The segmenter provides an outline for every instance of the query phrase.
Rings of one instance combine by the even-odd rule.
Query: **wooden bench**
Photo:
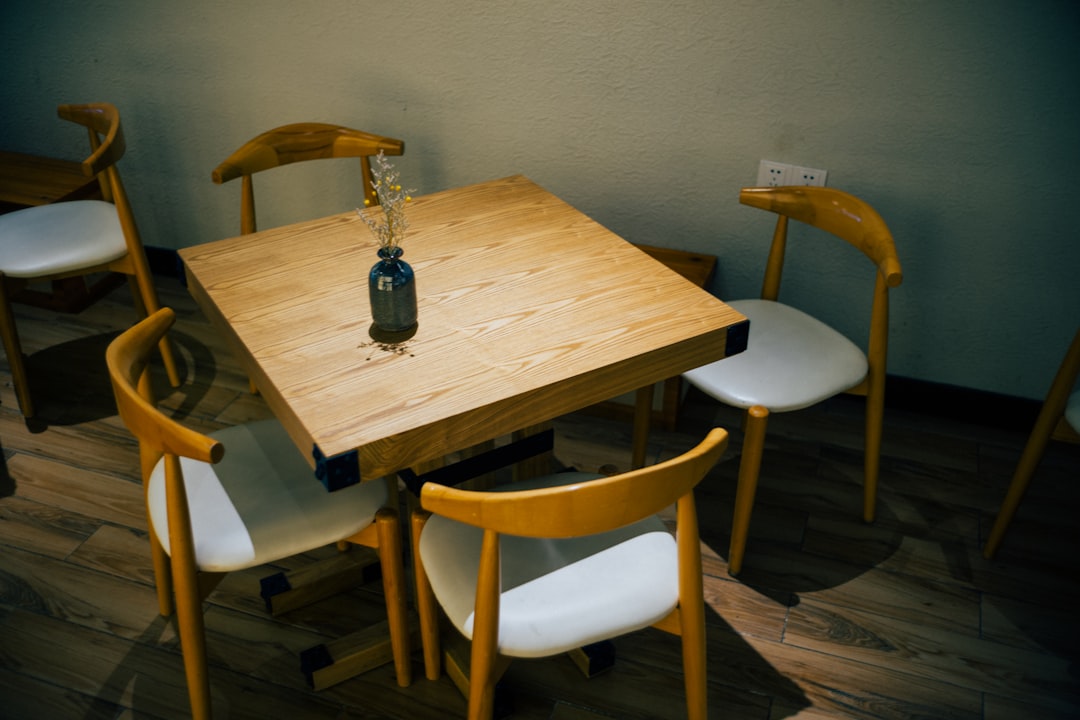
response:
[[[88,178],[83,173],[81,162],[71,161],[0,150],[0,211],[8,211],[69,200],[92,198],[100,198],[100,187],[95,177]]]
[[[672,249],[638,244],[634,245],[699,287],[704,288],[711,279],[714,272],[717,260],[715,256],[705,255]]]

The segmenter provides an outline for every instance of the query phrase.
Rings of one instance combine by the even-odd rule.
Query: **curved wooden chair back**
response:
[[[614,476],[565,485],[513,491],[512,486],[502,492],[467,491],[427,482],[420,493],[423,510],[413,515],[413,544],[418,549],[424,524],[432,513],[483,529],[478,570],[468,690],[470,719],[491,718],[495,683],[508,664],[498,653],[501,583],[500,534],[537,538],[572,538],[596,534],[623,527],[656,514],[675,503],[678,576],[678,606],[653,626],[682,637],[684,678],[689,716],[695,720],[707,718],[703,584],[699,532],[693,490],[716,463],[726,448],[728,433],[717,427],[693,450],[666,462]],[[439,678],[439,646],[434,595],[418,551],[414,557],[427,678]],[[633,603],[635,597],[627,597],[624,602]]]
[[[885,371],[887,353],[889,308],[888,290],[899,286],[904,279],[891,232],[876,210],[866,202],[846,192],[832,188],[783,186],[775,188],[745,188],[740,191],[739,203],[779,214],[768,256],[761,298],[774,301],[778,300],[786,251],[789,218],[821,229],[849,243],[872,261],[877,269],[867,350],[868,371],[866,381],[848,392],[854,394],[870,396],[868,402],[879,402],[883,414]]]
[[[891,233],[884,221],[872,206],[852,195],[832,188],[783,186],[774,188],[743,188],[738,199],[742,204],[779,214],[769,255],[761,298],[777,301],[785,256],[788,222],[790,218],[818,228],[846,241],[867,256],[878,268],[880,281],[890,288],[898,287],[902,281],[902,272]]]
[[[169,308],[162,308],[144,321],[117,337],[106,350],[106,361],[113,387],[120,418],[139,442],[142,468],[145,478],[163,454],[186,457],[209,463],[219,462],[225,452],[222,444],[177,422],[164,414],[156,407],[148,370],[149,354],[174,323],[175,313]]]
[[[401,155],[404,151],[404,141],[376,135],[338,125],[319,123],[295,123],[269,130],[248,141],[229,156],[211,173],[214,183],[220,184],[242,177],[241,212],[241,234],[256,232],[256,218],[252,175],[292,163],[323,159],[356,157],[360,159],[362,184],[365,199],[376,205],[379,201],[373,189],[369,158],[382,152],[386,155]]]
[[[762,299],[777,301],[779,294],[786,251],[789,218],[821,229],[849,243],[872,261],[877,269],[867,350],[868,371],[866,381],[847,392],[869,396],[883,405],[889,317],[888,290],[902,284],[903,276],[892,235],[884,221],[872,206],[851,194],[832,188],[783,186],[775,188],[743,188],[739,194],[740,203],[779,214],[769,252],[761,295]]]
[[[788,221],[793,219],[818,228],[846,241],[869,258],[878,269],[871,325],[871,336],[881,324],[887,329],[888,311],[887,289],[900,286],[903,278],[892,235],[884,221],[872,206],[852,195],[832,188],[786,187],[771,188],[743,188],[739,196],[739,203],[775,213],[778,217],[767,262],[761,298],[774,301],[778,299],[786,252]]]
[[[106,169],[116,164],[126,152],[126,144],[118,111],[113,105],[105,103],[93,103],[81,105],[66,104],[58,107],[58,117],[87,127],[92,154],[82,162],[83,173],[88,177],[100,176]],[[113,190],[113,178],[109,176],[99,177],[103,197],[108,200],[112,200]]]
[[[59,117],[87,128],[91,155],[82,162],[83,172],[88,177],[98,176],[102,197],[116,206],[131,260],[131,270],[128,275],[137,276],[137,265],[145,265],[145,253],[130,204],[116,164],[126,152],[126,143],[118,109],[110,103],[62,104],[58,109]],[[155,307],[146,309],[151,312],[157,309],[155,300]],[[148,283],[150,278],[148,266],[146,272]]]
[[[427,511],[496,533],[542,538],[566,538],[595,534],[622,527],[655,514],[690,495],[693,489],[716,463],[726,446],[727,431],[715,428],[700,445],[685,454],[665,462],[625,473],[578,484],[517,491],[495,492],[470,491],[431,483],[424,484],[421,493],[421,505]]]

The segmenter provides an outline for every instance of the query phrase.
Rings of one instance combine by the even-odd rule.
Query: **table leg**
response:
[[[278,615],[381,578],[379,559],[375,551],[366,547],[354,547],[333,557],[313,563],[290,573],[280,572],[261,579],[261,594],[271,615]]]
[[[653,399],[653,385],[651,384],[638,390],[636,396],[632,441],[632,469],[638,469],[645,465]]]
[[[550,449],[543,452],[533,455],[518,462],[513,466],[513,481],[517,482],[535,477],[539,477],[551,474],[554,468],[554,455]],[[552,427],[551,421],[527,427],[513,433],[512,440],[516,442],[532,436],[550,431]]]
[[[372,626],[325,644],[318,645],[300,653],[301,669],[313,690],[321,690],[393,661],[393,653],[389,632],[389,621],[382,621]],[[409,645],[415,647],[420,646],[420,638],[418,618],[414,613],[410,613],[408,619]]]
[[[569,651],[568,655],[587,678],[591,678],[603,672],[611,669],[615,663],[616,653],[614,643],[609,640],[599,642]]]
[[[491,443],[485,443],[463,454],[454,463],[442,465],[426,471],[423,467],[402,469],[398,474],[406,486],[414,496],[418,496],[424,483],[431,482],[454,487],[462,486],[466,489],[484,489],[491,486],[495,478],[495,472],[508,467],[513,469],[515,481],[529,477],[549,474],[554,471],[552,455],[554,432],[549,423],[541,426],[533,426],[514,433],[512,441],[507,445],[495,446]]]

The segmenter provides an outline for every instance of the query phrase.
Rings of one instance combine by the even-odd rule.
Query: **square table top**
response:
[[[190,290],[205,312],[230,339],[243,365],[299,447],[313,455],[358,464],[360,480],[376,478],[625,393],[745,349],[748,323],[741,314],[521,175],[416,197],[406,208],[410,229],[402,245],[416,277],[420,321],[412,338],[384,345],[372,340],[367,274],[377,259],[375,238],[354,211],[182,249]]]

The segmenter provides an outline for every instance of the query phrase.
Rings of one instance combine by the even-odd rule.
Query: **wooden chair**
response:
[[[414,512],[412,526],[418,604],[427,678],[436,679],[440,672],[439,606],[461,634],[472,640],[467,685],[469,719],[491,718],[495,683],[513,657],[546,657],[651,626],[680,635],[689,718],[706,718],[705,631],[701,555],[693,489],[718,460],[727,445],[727,432],[715,428],[698,447],[672,460],[612,477],[581,473],[563,473],[506,485],[491,491],[467,491],[428,482],[421,490],[421,509]],[[674,538],[655,514],[676,502],[677,527]]]
[[[1080,370],[1080,330],[1078,330],[1055,377],[1022,453],[1009,487],[984,548],[984,557],[990,559],[994,557],[1040,462],[1050,439],[1080,444],[1080,391],[1073,392]]]
[[[252,176],[256,173],[297,162],[321,159],[356,157],[360,159],[362,188],[366,199],[372,204],[378,204],[378,198],[373,189],[369,157],[382,152],[386,155],[401,155],[404,151],[404,141],[383,137],[337,125],[318,123],[296,123],[282,126],[263,133],[243,144],[211,173],[214,183],[222,184],[238,177],[242,178],[241,201],[241,235],[256,232],[256,219],[254,193]]]
[[[312,470],[277,420],[226,428],[207,436],[180,425],[154,407],[146,357],[175,321],[172,309],[163,308],[116,338],[108,347],[106,359],[121,419],[138,439],[160,613],[172,614],[174,595],[178,628],[193,717],[210,718],[211,708],[202,607],[202,603],[226,572],[264,564],[343,540],[379,549],[393,657],[399,685],[407,686],[411,679],[398,512],[388,507],[387,484],[378,481],[357,484],[330,494],[315,478]]]
[[[92,153],[82,163],[83,173],[99,181],[103,200],[76,200],[27,208],[0,215],[0,330],[11,370],[17,399],[24,417],[33,417],[34,411],[21,345],[18,337],[10,300],[34,281],[51,281],[102,273],[121,273],[128,276],[140,315],[156,311],[159,305],[145,253],[117,167],[126,147],[118,110],[108,102],[78,105],[61,105],[57,111],[61,118],[85,126],[88,130]],[[159,347],[170,382],[175,388],[180,382],[172,348],[163,336]],[[90,299],[96,299],[113,287],[109,285],[90,288]]]
[[[212,179],[217,184],[223,184],[238,177],[242,178],[241,195],[241,235],[257,232],[253,174],[293,163],[313,160],[356,157],[360,160],[361,184],[365,201],[370,205],[379,205],[378,195],[374,190],[369,158],[382,152],[386,155],[398,156],[404,153],[404,141],[376,135],[338,125],[319,123],[297,123],[281,126],[263,133],[246,142],[212,171]],[[251,392],[257,392],[254,380],[249,380]]]
[[[731,575],[741,570],[769,414],[803,409],[843,392],[866,395],[863,519],[870,523],[874,518],[881,442],[888,331],[888,290],[901,284],[902,274],[891,233],[877,212],[862,200],[836,189],[810,187],[743,188],[739,202],[778,214],[760,299],[735,300],[727,303],[750,319],[749,346],[744,353],[684,373],[690,383],[724,404],[745,409],[745,428],[728,562]],[[873,262],[876,278],[870,321],[868,348],[866,352],[828,325],[778,300],[789,221],[793,219],[817,227],[853,245]]]

